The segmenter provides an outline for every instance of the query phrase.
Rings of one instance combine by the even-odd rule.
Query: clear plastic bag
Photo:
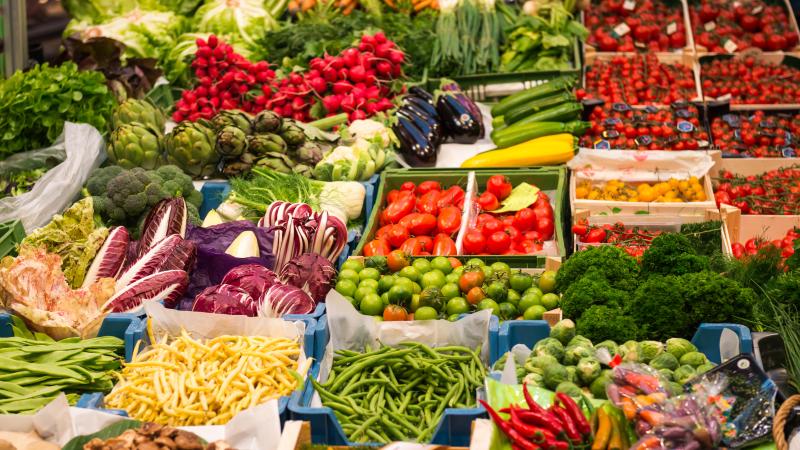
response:
[[[27,152],[37,156],[29,163],[33,164],[63,151],[66,158],[42,176],[29,192],[17,196],[0,199],[0,223],[17,219],[21,220],[27,233],[48,223],[54,215],[63,212],[78,196],[90,173],[102,163],[106,156],[103,139],[99,131],[90,125],[66,122],[63,133],[51,147]],[[7,170],[23,166],[20,160],[10,158],[2,162]]]

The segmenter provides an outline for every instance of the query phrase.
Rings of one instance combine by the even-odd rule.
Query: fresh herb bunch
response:
[[[114,97],[106,85],[105,77],[101,73],[93,71],[80,71],[74,63],[69,62],[57,67],[52,67],[47,64],[38,65],[27,72],[18,72],[0,84],[0,108],[3,112],[0,118],[0,129],[4,130],[0,138],[0,159],[17,152],[50,146],[62,132],[65,121],[90,124],[102,132],[106,131],[112,113],[117,104]]]
[[[706,221],[704,222],[681,224],[680,233],[685,236],[690,240],[692,246],[699,255],[707,256],[711,256],[721,252],[722,242],[721,230],[722,226],[722,221]]]

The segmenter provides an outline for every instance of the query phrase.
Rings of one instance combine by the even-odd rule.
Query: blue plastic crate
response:
[[[720,363],[719,343],[722,330],[727,328],[736,333],[740,342],[740,352],[748,354],[753,352],[751,332],[747,327],[737,324],[721,323],[717,324],[705,323],[699,326],[691,341],[697,347],[699,351],[705,354],[710,361],[716,364]],[[498,337],[498,351],[492,360],[492,364],[515,345],[522,344],[532,348],[535,343],[549,336],[550,326],[544,321],[535,321],[517,320],[515,321],[507,321],[500,325]]]
[[[123,340],[125,347],[125,360],[130,362],[136,342],[145,335],[145,325],[135,314],[112,313],[105,318],[98,332],[98,336],[113,336]],[[6,313],[0,313],[0,337],[13,337],[12,322],[11,314]]]
[[[295,318],[291,320],[303,321],[306,326],[304,334],[303,347],[306,356],[314,359],[308,375],[310,377],[317,377],[319,370],[319,364],[322,354],[316,354],[317,347],[315,344],[315,333],[317,329],[317,323],[316,319],[310,318]],[[94,393],[90,394],[83,394],[79,399],[77,405],[79,407],[98,410],[109,413],[127,417],[127,412],[123,410],[109,409],[104,409],[104,395],[101,393]],[[302,390],[298,389],[289,396],[278,398],[278,408],[281,424],[282,425],[289,417],[288,405],[292,398],[301,396]],[[144,345],[150,343],[147,334],[143,333],[140,338]],[[146,325],[144,321],[139,321],[143,332]],[[322,309],[324,313],[324,306]]]
[[[309,406],[313,396],[313,385],[307,381],[302,395],[291,398],[289,405],[290,412],[293,420],[309,421],[311,425],[312,442],[316,444],[333,445],[363,445],[348,441],[345,434],[332,410],[327,407],[314,408]],[[431,439],[431,444],[466,447],[469,445],[472,423],[475,419],[488,417],[483,407],[461,409],[447,408]],[[323,316],[318,322],[315,339],[317,354],[324,356],[324,351],[330,337],[327,316]],[[497,317],[491,316],[489,330],[489,346],[491,354],[493,346],[497,344],[497,337],[499,325]]]
[[[231,189],[229,181],[209,181],[204,183],[200,191],[203,198],[199,212],[201,220],[204,219],[210,210],[215,209],[220,206],[222,202],[226,199]]]
[[[375,204],[375,198],[380,180],[380,174],[375,174],[368,181],[360,182],[366,187],[366,192],[363,210],[365,219],[364,222],[364,228],[365,230]]]

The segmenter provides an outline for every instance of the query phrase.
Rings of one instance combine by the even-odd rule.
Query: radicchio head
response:
[[[252,298],[257,299],[261,297],[277,280],[277,275],[269,269],[259,264],[246,264],[231,269],[222,279],[221,284],[226,284],[240,288],[247,292]]]
[[[325,297],[332,287],[333,280],[336,276],[336,272],[331,262],[327,259],[317,254],[311,253],[307,253],[294,258],[286,263],[283,268],[280,275],[280,282],[300,288],[310,296],[316,302],[324,301]]]
[[[258,308],[254,299],[244,290],[235,286],[222,284],[209,287],[202,291],[195,299],[192,309],[193,311],[211,313],[234,315],[244,315],[252,317],[256,316],[258,312]]]
[[[308,314],[312,312],[315,306],[314,302],[309,295],[295,286],[279,284],[274,284],[259,301],[259,307],[258,314],[263,317],[282,317],[287,314]]]

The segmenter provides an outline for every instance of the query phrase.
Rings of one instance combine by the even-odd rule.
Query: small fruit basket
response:
[[[590,31],[585,47],[586,53],[601,52],[641,52],[645,53],[664,52],[679,52],[692,53],[694,49],[686,2],[678,0],[658,0],[637,2],[633,0],[612,0],[610,1],[595,1],[583,14],[583,23]]]
[[[676,152],[655,151],[641,152],[627,150],[612,152],[585,149],[567,165],[573,172],[570,178],[570,196],[573,212],[584,209],[594,214],[639,214],[685,216],[705,216],[706,210],[716,208],[709,171],[713,165],[713,160],[707,153],[694,151]]]

